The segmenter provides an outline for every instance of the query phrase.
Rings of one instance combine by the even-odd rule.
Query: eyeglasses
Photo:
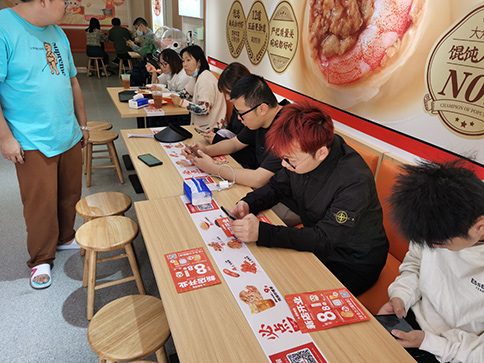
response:
[[[233,110],[238,116],[241,120],[244,120],[243,116],[253,111],[261,105],[264,104],[262,103],[264,102],[260,103],[250,109],[246,111],[241,113],[237,110],[235,106],[233,106]]]
[[[312,156],[314,156],[314,154],[309,154],[308,156],[298,163],[293,165],[286,156],[286,158],[283,158],[284,162],[286,162],[291,168],[295,169]]]
[[[70,3],[70,0],[64,0],[65,5],[65,9],[67,9]]]
[[[160,64],[161,68],[162,66],[163,68],[168,66],[169,64],[165,62],[161,62]]]

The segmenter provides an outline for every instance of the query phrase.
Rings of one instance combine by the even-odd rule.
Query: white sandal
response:
[[[52,281],[51,276],[51,269],[50,264],[46,263],[35,266],[35,267],[32,268],[31,272],[30,283],[31,287],[35,289],[42,289],[46,288],[50,286]],[[48,281],[41,283],[36,282],[35,283],[34,278],[40,275],[48,275],[49,277]]]
[[[67,244],[67,243],[59,245],[56,246],[57,251],[70,250],[80,250],[81,247],[79,246],[74,238],[71,243]]]

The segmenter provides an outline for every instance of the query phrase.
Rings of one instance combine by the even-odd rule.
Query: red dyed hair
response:
[[[266,136],[266,146],[273,151],[273,153],[281,157],[290,153],[299,146],[302,152],[313,154],[319,149],[324,146],[331,147],[333,140],[334,129],[332,120],[328,113],[318,104],[314,102],[302,101],[302,102],[286,105],[281,112],[280,116],[275,120]]]

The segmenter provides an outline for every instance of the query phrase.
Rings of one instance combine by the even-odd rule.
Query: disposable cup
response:
[[[157,108],[161,108],[163,103],[163,92],[159,91],[155,91],[151,93],[154,101],[154,107]]]
[[[123,83],[124,90],[125,89],[129,89],[130,87],[130,74],[122,74],[121,76]]]

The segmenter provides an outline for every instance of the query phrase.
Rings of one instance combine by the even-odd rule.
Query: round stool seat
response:
[[[94,144],[102,144],[114,141],[118,138],[118,134],[117,133],[113,131],[103,130],[92,130],[91,132],[90,130],[89,138],[88,142]]]
[[[109,130],[112,128],[112,124],[108,122],[96,121],[89,121],[88,123],[87,121],[87,126],[92,130]]]
[[[105,252],[119,249],[131,243],[137,235],[139,229],[137,223],[128,217],[120,216],[108,216],[94,219],[83,224],[76,232],[76,241],[81,247],[87,250],[93,250],[99,252]]]
[[[92,319],[88,328],[88,341],[92,349],[99,357],[117,362],[131,361],[149,356],[161,348],[169,336],[170,332],[164,308],[161,300],[152,296],[144,295],[131,295],[114,300],[99,310]]]
[[[78,201],[76,205],[76,213],[88,220],[101,217],[124,214],[132,205],[132,201],[130,197],[120,192],[100,192],[85,197]]]

